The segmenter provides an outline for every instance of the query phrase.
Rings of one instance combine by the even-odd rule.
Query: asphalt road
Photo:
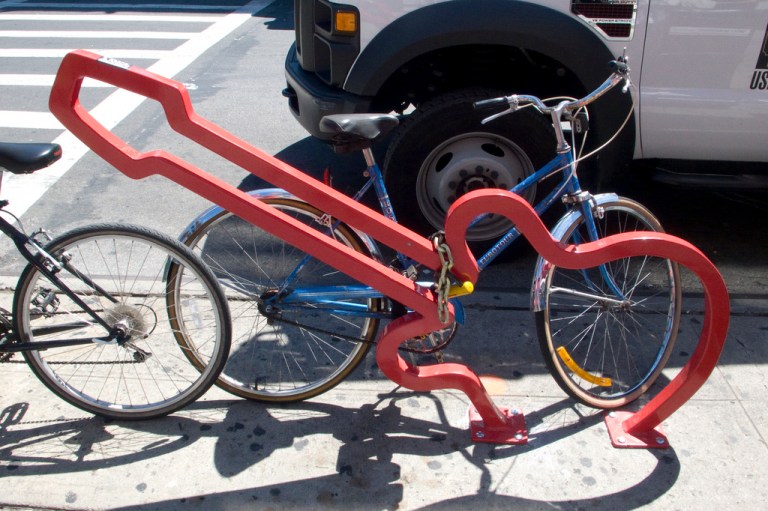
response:
[[[222,8],[207,12],[178,7],[172,12],[160,9],[149,12],[131,11],[117,1],[110,21],[88,21],[93,15],[108,12],[50,11],[51,20],[35,15],[23,20],[25,11],[0,14],[0,56],[3,72],[17,76],[45,75],[34,85],[9,85],[10,79],[3,81],[0,108],[0,139],[11,141],[60,141],[66,156],[83,152],[46,111],[50,82],[61,58],[41,56],[40,47],[49,51],[41,55],[65,54],[51,50],[84,48],[145,67],[187,84],[197,112],[272,154],[287,150],[307,136],[289,114],[280,92],[284,86],[282,63],[293,36],[285,17],[290,15],[290,2],[255,1],[243,14]],[[91,153],[87,153],[63,170],[55,167],[31,176],[5,181],[2,196],[7,197],[29,231],[42,226],[56,234],[86,223],[109,221],[139,223],[176,235],[196,213],[208,206],[207,202],[161,178],[132,181]],[[131,110],[119,99],[111,105],[110,113],[120,120],[113,131],[139,150],[167,149],[238,185],[248,174],[208,154],[169,130],[159,107],[147,100]],[[83,89],[83,104],[109,103],[115,89],[102,87]],[[42,37],[2,37],[2,33],[30,30]],[[4,272],[16,272],[4,244],[3,249]],[[26,46],[28,57],[8,57],[12,49]],[[109,31],[138,36],[113,39],[102,36]],[[66,29],[76,35],[59,39],[53,31]],[[27,207],[26,196],[41,189],[39,196]],[[38,119],[44,128],[22,128]],[[264,7],[253,16],[254,7]],[[152,39],[168,33],[167,39]],[[241,0],[226,4],[248,4]]]

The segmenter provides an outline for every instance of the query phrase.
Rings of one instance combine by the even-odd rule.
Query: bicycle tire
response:
[[[540,346],[549,370],[560,387],[574,399],[591,407],[609,409],[625,406],[645,393],[661,374],[671,354],[675,342],[681,314],[681,279],[678,265],[670,260],[647,256],[620,259],[604,265],[627,299],[622,302],[610,304],[597,298],[590,300],[571,293],[580,291],[592,296],[614,298],[597,268],[582,270],[566,270],[539,260],[533,286],[542,286],[545,306],[536,312],[536,323]],[[659,222],[646,208],[632,200],[621,198],[601,205],[603,218],[595,218],[600,238],[613,234],[638,230],[664,232]],[[568,228],[560,240],[571,243],[576,239],[587,239],[584,217],[580,215]]]
[[[14,298],[14,327],[20,341],[34,343],[55,339],[92,338],[93,342],[73,346],[23,352],[26,361],[38,379],[57,395],[73,405],[100,416],[125,420],[154,418],[172,413],[199,398],[212,386],[226,361],[231,335],[231,322],[225,296],[212,273],[191,251],[176,240],[143,227],[113,224],[101,224],[73,230],[53,240],[44,249],[65,266],[56,276],[110,326],[120,325],[132,336],[126,344],[95,342],[96,338],[108,336],[108,331],[63,292],[57,291],[37,267],[29,264],[21,274]],[[182,355],[178,336],[185,339],[185,347],[208,362],[202,372]],[[102,288],[98,292],[83,279],[71,272],[72,267]],[[175,273],[167,272],[170,260],[176,267]]]
[[[215,213],[191,232],[180,240],[194,250],[213,270],[226,292],[234,324],[233,342],[228,361],[217,382],[218,386],[237,396],[261,402],[289,402],[305,400],[327,391],[343,381],[362,361],[377,333],[379,321],[375,318],[336,315],[310,301],[293,304],[292,310],[273,311],[268,314],[263,310],[266,295],[279,289],[281,285],[307,254],[225,210]],[[289,198],[261,198],[263,202],[306,225],[329,234],[330,229],[322,211],[304,202]],[[299,273],[295,285],[339,285],[355,283],[352,278],[313,258]],[[342,222],[333,228],[333,236],[342,243],[368,256],[372,254],[357,234]],[[368,314],[383,310],[384,298],[347,300],[360,304]]]

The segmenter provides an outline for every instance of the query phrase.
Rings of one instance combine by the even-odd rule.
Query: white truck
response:
[[[472,101],[510,93],[532,94],[540,97],[585,95],[609,75],[607,63],[626,49],[635,86],[631,94],[622,94],[616,89],[590,107],[590,142],[600,145],[613,135],[634,105],[633,118],[609,149],[602,152],[590,169],[591,185],[626,175],[626,162],[653,161],[654,177],[667,183],[703,186],[766,187],[768,177],[768,79],[768,0],[346,0],[343,4],[326,0],[294,0],[296,41],[286,57],[287,98],[293,115],[311,135],[325,140],[329,135],[319,132],[319,119],[328,114],[360,112],[396,112],[404,115],[400,126],[390,139],[383,167],[397,213],[402,222],[425,232],[440,228],[446,208],[462,193],[480,187],[509,187],[553,156],[553,140],[528,116],[511,115],[482,126],[479,120],[489,113],[472,111]],[[495,237],[497,232],[474,233],[477,239]],[[483,168],[467,163],[483,159]]]

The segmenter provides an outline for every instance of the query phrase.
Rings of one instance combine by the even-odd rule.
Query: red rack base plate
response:
[[[621,411],[605,412],[604,418],[613,447],[618,448],[628,448],[665,449],[670,447],[667,437],[660,424],[651,430],[646,431],[629,433],[624,430],[623,423],[634,414],[633,412]]]
[[[481,415],[474,407],[470,407],[469,412],[470,429],[473,442],[491,443],[498,444],[522,445],[527,444],[528,436],[524,416],[521,410],[516,408],[499,408],[499,411],[504,415],[506,424],[502,427],[486,427]]]

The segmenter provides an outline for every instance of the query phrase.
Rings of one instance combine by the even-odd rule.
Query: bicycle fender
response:
[[[217,205],[213,205],[201,213],[190,222],[182,231],[178,238],[181,243],[185,245],[190,241],[190,237],[203,225],[207,223],[216,216],[225,211],[223,207]],[[270,188],[266,189],[260,189],[247,192],[250,196],[260,199],[282,198],[299,200],[294,195],[284,190],[276,188]]]
[[[188,245],[191,237],[199,228],[224,211],[223,207],[214,205],[201,213],[191,221],[189,225],[183,229],[178,239],[183,245]],[[282,189],[278,188],[266,188],[245,192],[250,196],[260,200],[265,199],[289,199],[304,202],[293,194]],[[366,248],[371,254],[374,259],[379,260],[383,257],[379,248],[375,241],[365,233],[357,229],[348,226],[360,239]]]
[[[449,301],[453,306],[454,310],[454,314],[455,320],[458,324],[463,325],[465,322],[465,314],[463,305],[459,298],[450,298]]]
[[[533,273],[533,282],[531,290],[531,309],[535,312],[543,311],[545,298],[543,295],[543,281],[546,277],[549,267],[549,263],[539,255]],[[551,231],[552,237],[560,241],[573,224],[580,222],[582,211],[578,208],[573,208],[561,217]],[[596,206],[600,206],[609,203],[617,201],[620,197],[614,193],[605,193],[592,196]]]

